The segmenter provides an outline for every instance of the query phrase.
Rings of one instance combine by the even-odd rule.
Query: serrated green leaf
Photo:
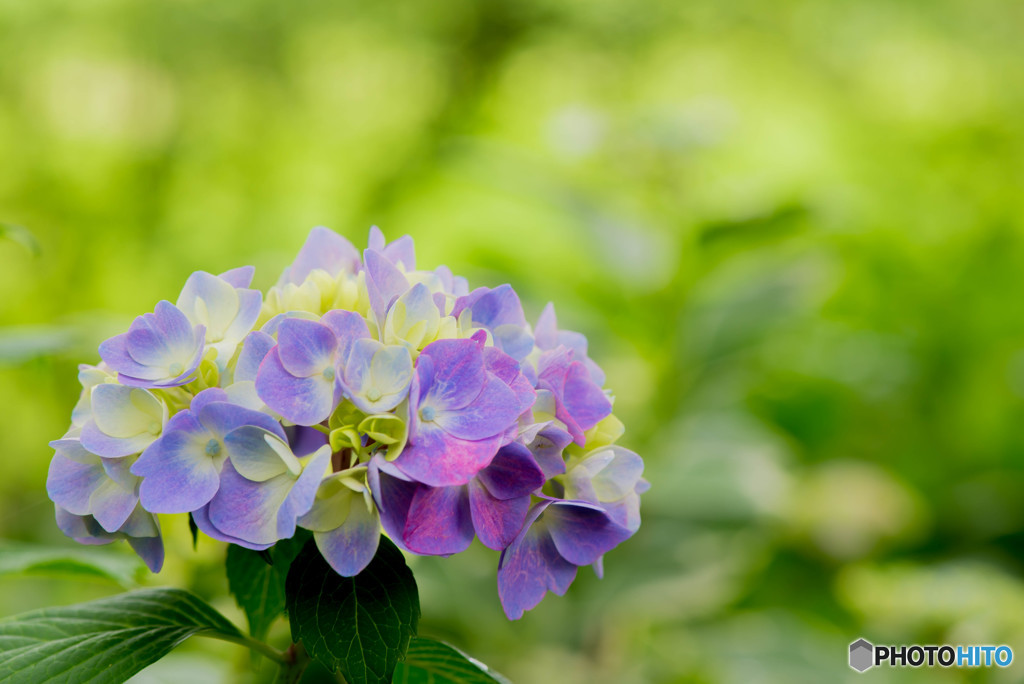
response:
[[[431,639],[416,637],[410,644],[405,661],[398,664],[393,680],[393,684],[510,684],[509,680],[482,663],[468,656],[449,644]]]
[[[411,638],[415,635],[420,612],[416,582],[401,553],[389,539],[382,538],[376,555],[369,565],[355,578],[340,577],[324,560],[314,542],[308,542],[294,561],[287,577],[286,598],[293,640],[302,643],[309,654],[332,671],[340,671],[349,684],[390,684],[397,663],[404,657]]]
[[[10,684],[40,684],[66,682],[97,684],[118,684],[162,657],[188,637],[198,634],[241,640],[242,636],[230,622],[201,599],[185,591],[174,589],[147,589],[80,604],[39,610],[0,620],[0,681]]]
[[[45,547],[23,544],[6,544],[0,545],[0,575],[11,574],[39,574],[72,576],[77,578],[110,580],[124,587],[135,587],[136,579],[145,567],[135,555],[112,553],[107,550],[100,552],[86,548]]]

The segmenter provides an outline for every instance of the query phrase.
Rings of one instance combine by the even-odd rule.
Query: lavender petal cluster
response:
[[[102,544],[125,539],[155,573],[163,566],[160,514],[188,514],[208,537],[260,551],[307,528],[326,561],[342,576],[356,575],[373,559],[382,532],[407,553],[446,556],[466,550],[475,539],[500,554],[497,575],[499,600],[511,620],[538,604],[548,590],[563,595],[583,565],[602,573],[602,556],[638,531],[640,495],[647,489],[641,457],[616,443],[625,430],[612,413],[613,399],[581,333],[560,330],[551,304],[531,326],[511,285],[474,289],[446,268],[419,270],[410,236],[389,243],[375,226],[362,253],[343,237],[325,228],[313,228],[295,260],[265,294],[250,287],[255,269],[247,266],[216,275],[200,271],[189,277],[175,303],[163,301],[99,347],[100,363],[80,366],[81,393],[66,434],[50,443],[55,451],[46,483],[61,531],[83,544]]]

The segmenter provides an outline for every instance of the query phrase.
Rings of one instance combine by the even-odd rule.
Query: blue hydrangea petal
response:
[[[50,442],[56,451],[50,463],[46,486],[50,499],[66,510],[77,515],[86,515],[90,513],[90,498],[92,493],[106,478],[99,457],[86,451],[76,439]],[[69,453],[74,453],[74,458],[69,457]]]
[[[222,468],[220,490],[210,502],[208,512],[209,520],[221,532],[257,545],[268,544],[294,535],[297,519],[312,507],[317,489],[330,462],[330,448],[326,447],[312,456],[298,479],[289,472],[262,482],[254,482],[241,476],[229,460]]]
[[[220,488],[209,504],[208,513],[210,522],[219,530],[228,535],[256,545],[272,544],[281,538],[278,534],[278,514],[294,482],[287,474],[272,478],[264,482],[255,482],[243,477],[228,460],[222,469]]]
[[[431,487],[419,486],[411,501],[402,537],[407,548],[416,553],[427,555],[448,555],[458,553],[468,548],[474,537],[474,530],[469,503],[469,496],[466,487]]]
[[[614,523],[601,507],[579,501],[559,501],[551,505],[545,512],[544,519],[553,541],[559,552],[566,560],[577,565],[588,565],[593,563],[602,555],[630,537],[632,532]]]
[[[161,536],[154,537],[128,537],[127,541],[136,554],[142,559],[151,572],[155,573],[159,573],[164,562],[165,556],[165,549]]]
[[[259,366],[267,355],[276,344],[275,340],[271,335],[257,330],[249,333],[245,338],[234,369],[233,382],[255,381]]]
[[[547,502],[542,502],[531,510],[523,529],[509,547],[502,553],[497,576],[499,597],[506,616],[513,620],[520,619],[526,610],[530,610],[540,603],[547,591],[551,591],[558,595],[563,595],[576,577],[577,566],[564,559],[558,551],[543,524],[532,524],[547,506]]]
[[[232,431],[243,426],[254,426],[272,433],[283,441],[287,441],[286,435],[279,422],[267,414],[225,401],[215,401],[204,405],[197,411],[193,408],[193,413],[197,415],[200,422],[216,437],[224,438]]]
[[[183,412],[174,416],[168,424],[168,429],[160,439],[144,451],[131,469],[132,473],[143,478],[138,492],[143,505],[147,510],[157,513],[180,513],[194,511],[210,501],[219,488],[219,472],[227,454],[219,444],[218,451],[212,455],[209,451],[209,445],[213,437],[191,413]]]
[[[473,526],[481,542],[486,546],[495,550],[503,550],[513,541],[521,529],[530,506],[530,495],[525,495],[507,499],[499,499],[493,496],[477,477],[467,485]]]
[[[273,546],[274,542],[263,544],[255,544],[240,538],[225,533],[216,527],[209,519],[209,504],[208,504],[192,512],[192,517],[198,528],[208,536],[216,540],[228,543],[232,543],[249,549],[258,551],[267,549]]]

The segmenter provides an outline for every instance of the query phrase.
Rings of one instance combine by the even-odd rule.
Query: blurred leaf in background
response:
[[[37,249],[0,238],[0,538],[59,547],[44,487],[50,440],[63,433],[78,393],[76,363],[97,361],[96,344],[180,289],[189,272],[255,264],[260,288],[273,283],[312,225],[326,224],[360,243],[374,222],[389,235],[413,234],[422,264],[445,263],[476,285],[514,284],[532,320],[553,299],[563,326],[587,333],[627,429],[624,444],[645,456],[649,481],[640,533],[606,559],[605,580],[584,572],[565,598],[551,597],[520,622],[507,623],[495,597],[495,555],[478,546],[454,559],[412,559],[424,609],[421,632],[459,646],[517,682],[812,682],[853,680],[843,654],[855,638],[894,643],[1020,643],[1024,490],[1024,193],[1024,59],[1019,36],[1024,7],[1006,0],[717,2],[533,0],[518,2],[157,1],[0,0],[0,220],[31,229]],[[145,582],[194,590],[239,624],[245,620],[227,594],[222,545],[203,540],[193,553],[186,520],[167,517],[168,567]],[[91,598],[116,589],[58,577],[0,577],[0,615]],[[176,681],[168,667],[194,674],[218,651],[196,642],[139,681]],[[890,681],[1012,681],[1013,672],[891,671]],[[212,681],[266,681],[243,656]]]

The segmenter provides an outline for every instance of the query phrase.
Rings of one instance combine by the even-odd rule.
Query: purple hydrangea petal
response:
[[[281,538],[278,534],[278,515],[295,481],[285,474],[263,482],[254,482],[240,475],[229,460],[222,469],[220,488],[209,504],[208,513],[210,522],[225,534],[259,545],[272,544]]]
[[[469,309],[472,313],[473,322],[489,329],[502,325],[512,325],[525,328],[526,322],[521,303],[517,294],[509,284],[504,284],[494,289],[484,288],[478,288],[465,297],[461,298],[456,302],[452,315],[458,317],[464,309]]]
[[[132,473],[143,478],[138,492],[143,505],[147,510],[157,513],[180,513],[193,511],[208,503],[218,490],[220,469],[226,455],[219,444],[211,455],[210,445],[211,435],[194,416],[187,411],[174,416],[163,436],[144,451],[131,469]]]
[[[191,414],[197,416],[201,413],[208,404],[219,402],[226,402],[230,400],[228,394],[223,388],[209,388],[200,392],[193,397],[188,409]]]
[[[549,302],[543,310],[534,329],[534,337],[536,345],[539,349],[546,350],[554,349],[558,344],[558,337],[557,320],[553,303]]]
[[[465,487],[421,487],[416,490],[411,502],[402,537],[408,549],[416,553],[427,555],[448,555],[461,552],[470,546],[474,535],[473,521],[469,509],[469,497]]]
[[[203,406],[197,411],[193,408],[193,413],[197,413],[199,421],[215,436],[223,438],[232,431],[243,426],[254,426],[275,434],[283,441],[287,441],[286,435],[279,422],[263,412],[253,410],[225,401],[214,401]]]
[[[289,538],[294,535],[298,519],[310,511],[315,501],[316,494],[323,479],[330,466],[332,454],[329,446],[325,446],[309,458],[287,496],[278,515],[278,534],[280,539]]]
[[[127,521],[139,502],[139,498],[135,495],[134,488],[127,489],[117,482],[109,478],[104,478],[94,490],[90,499],[90,512],[99,524],[106,530],[111,532],[119,530]]]
[[[381,253],[390,261],[396,265],[401,264],[407,272],[415,270],[415,255],[413,239],[408,234],[387,245],[383,234],[377,226],[371,226],[368,244],[368,248]]]
[[[159,573],[164,562],[165,556],[165,548],[161,537],[128,537],[127,541],[131,547],[143,561],[151,572],[155,573]]]
[[[111,458],[122,457],[141,452],[157,439],[157,435],[148,432],[122,439],[111,437],[100,430],[94,421],[89,421],[83,426],[81,438],[87,449],[102,456]]]
[[[577,565],[588,565],[595,562],[599,557],[631,536],[630,531],[614,523],[600,507],[582,502],[560,501],[552,504],[545,512],[544,519],[553,541],[559,552],[566,560]]]
[[[508,548],[502,553],[497,577],[499,597],[504,611],[508,618],[513,620],[520,619],[526,610],[530,610],[540,603],[548,590],[562,596],[576,577],[577,566],[567,561],[560,555],[551,538],[542,524],[531,524],[547,506],[543,502],[531,510],[524,528]]]
[[[359,252],[347,239],[325,227],[318,226],[312,229],[292,265],[285,270],[278,282],[278,286],[290,283],[301,285],[310,273],[315,270],[322,270],[333,276],[341,272],[354,273],[359,269]]]
[[[521,530],[530,506],[530,495],[506,499],[499,499],[493,496],[478,478],[471,481],[468,486],[471,515],[474,529],[481,542],[489,548],[500,551],[509,546]]]
[[[478,473],[477,480],[485,486],[489,493],[497,499],[504,500],[524,496],[543,486],[546,478],[530,452],[524,445],[513,443],[500,448],[490,464]]]
[[[534,330],[535,343],[537,348],[545,351],[554,349],[561,345],[573,351],[576,359],[582,362],[589,372],[594,383],[599,387],[603,386],[605,379],[604,373],[597,364],[588,357],[588,344],[585,336],[578,332],[558,330],[556,317],[553,303],[548,303],[542,313]]]
[[[439,426],[452,436],[466,440],[481,440],[502,432],[517,419],[520,413],[519,406],[515,393],[504,383],[494,375],[488,374],[484,386],[478,395],[468,405],[456,410],[437,410],[434,419]]]
[[[436,409],[459,409],[465,407],[478,396],[487,379],[483,361],[483,353],[479,344],[472,340],[460,339],[437,340],[424,348],[417,360],[417,370],[427,369],[434,371],[429,376],[421,372],[421,403],[428,403]],[[423,364],[424,357],[431,359],[432,368]],[[428,376],[430,380],[429,385],[425,381]]]
[[[207,332],[209,337],[219,337],[236,317],[239,311],[239,292],[226,280],[204,271],[196,271],[191,274],[183,287],[175,304],[176,309],[180,310],[193,324],[202,324],[207,326]]]
[[[252,331],[245,338],[235,366],[233,378],[234,382],[256,381],[259,366],[267,355],[277,343],[272,336],[261,331]]]
[[[93,516],[79,516],[63,509],[58,504],[55,509],[56,523],[63,533],[81,544],[92,545],[108,544],[116,540],[126,539],[147,565],[152,572],[157,573],[162,567],[164,556],[159,524],[155,516],[136,506],[120,528],[114,532],[105,531]]]
[[[573,360],[573,353],[562,346],[557,349],[544,353],[538,363],[540,368],[538,388],[550,391],[555,399],[555,416],[564,423],[577,444],[582,446],[585,442],[584,431],[591,428],[612,412],[611,402],[591,378],[589,372],[583,364]]]
[[[249,288],[255,273],[255,268],[250,265],[231,269],[222,273],[218,276],[236,288]]]
[[[329,380],[321,374],[299,378],[288,372],[282,364],[276,348],[262,362],[255,383],[256,390],[260,398],[270,408],[291,422],[302,425],[314,425],[328,418],[340,398],[340,389],[334,379]]]
[[[93,491],[107,478],[100,463],[100,458],[86,451],[77,440],[68,439],[51,442],[56,451],[50,464],[46,484],[48,495],[54,503],[71,513],[78,515],[86,515],[90,513],[90,498]],[[68,452],[78,452],[74,458],[68,456]]]
[[[485,366],[488,371],[496,376],[512,389],[516,396],[518,407],[517,415],[521,414],[534,405],[536,398],[536,392],[533,387],[533,383],[526,378],[521,371],[521,366],[515,359],[493,347],[487,347],[483,351]]]
[[[328,437],[322,432],[311,427],[295,425],[284,429],[289,446],[296,457],[301,458],[313,453],[328,443]]]
[[[342,526],[327,532],[314,532],[314,541],[326,561],[340,576],[349,577],[359,574],[373,559],[379,544],[381,523],[375,512],[369,511],[360,498],[353,500],[349,515]]]
[[[387,312],[392,302],[409,289],[409,283],[405,276],[386,256],[376,250],[368,249],[364,253],[366,284],[372,311],[379,326],[383,326]]]
[[[563,452],[573,441],[572,436],[567,432],[549,423],[538,431],[535,437],[528,443],[528,447],[544,474],[546,480],[567,472]]]
[[[405,474],[418,482],[431,486],[445,486],[465,484],[490,462],[501,444],[501,435],[478,441],[463,440],[453,437],[433,424],[421,422],[413,444],[412,439],[394,463]]]
[[[192,512],[192,517],[198,528],[211,538],[222,542],[231,543],[253,550],[260,551],[270,548],[275,542],[264,544],[255,544],[238,537],[233,536],[222,531],[211,522],[209,516],[209,503],[207,505]]]
[[[367,481],[379,513],[381,525],[391,539],[401,548],[406,549],[402,537],[412,500],[418,488],[417,484],[408,480],[404,474],[391,463],[387,462],[382,456],[377,455],[372,458],[368,466]]]
[[[293,376],[306,377],[322,373],[325,368],[332,367],[335,353],[338,346],[337,338],[331,329],[319,322],[300,319],[286,319],[279,325],[277,354],[282,366]]]
[[[321,323],[331,329],[334,333],[338,342],[337,359],[342,365],[346,362],[353,346],[357,340],[371,337],[365,320],[362,316],[355,312],[344,310],[332,310],[324,314],[321,319]]]
[[[240,475],[230,461],[226,462],[221,473],[220,489],[210,502],[208,512],[210,522],[221,532],[257,545],[271,544],[282,538],[290,538],[294,533],[297,519],[311,508],[319,484],[330,461],[330,451],[327,447],[313,456],[297,480],[289,472],[262,482],[254,482]]]
[[[565,388],[563,400],[566,408],[576,422],[584,430],[589,430],[611,413],[612,405],[608,398],[592,380],[589,372],[581,362],[574,362],[570,366],[565,383]]]
[[[238,344],[252,329],[259,317],[262,307],[262,293],[257,290],[243,289],[237,291],[238,297],[238,309],[234,317],[223,333],[222,342],[212,345],[218,349],[218,362],[223,362],[225,366]]]

